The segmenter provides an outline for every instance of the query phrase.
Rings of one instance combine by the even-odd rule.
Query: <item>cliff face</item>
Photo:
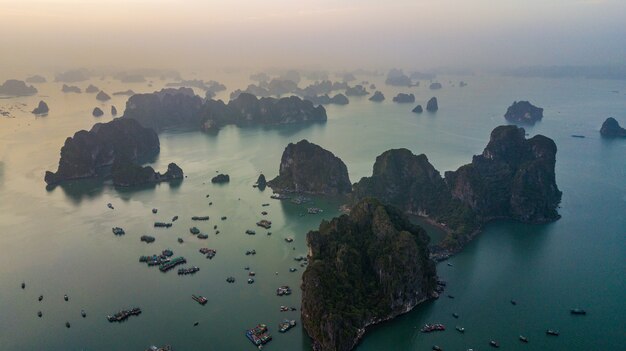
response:
[[[136,119],[143,125],[158,130],[170,127],[183,126],[204,130],[218,129],[224,125],[233,124],[241,126],[246,125],[270,125],[313,122],[325,122],[327,118],[325,109],[320,106],[316,107],[310,102],[294,96],[280,99],[270,98],[257,99],[254,95],[242,93],[236,98],[225,105],[221,100],[204,100],[197,96],[188,88],[174,89],[171,88],[148,94],[137,94],[129,97],[123,117]]]
[[[492,131],[490,141],[481,155],[474,156],[472,163],[463,166],[453,172],[446,172],[444,180],[423,155],[416,156],[406,149],[390,150],[377,157],[371,177],[365,177],[353,186],[352,203],[370,196],[379,198],[385,203],[391,204],[406,212],[426,216],[438,223],[445,225],[449,234],[442,244],[446,249],[459,250],[484,223],[497,218],[505,218],[534,223],[556,220],[560,217],[556,211],[562,195],[555,182],[556,144],[550,139],[540,134],[526,141],[524,129],[513,126],[499,126]]]
[[[158,135],[151,129],[142,127],[137,121],[127,118],[118,118],[106,123],[96,123],[89,132],[84,130],[75,133],[73,137],[67,138],[64,145],[61,149],[61,156],[57,173],[47,171],[45,175],[45,182],[50,185],[67,180],[91,177],[95,176],[98,168],[112,165],[116,158],[121,157],[134,161],[156,155],[160,150]]]
[[[330,152],[306,140],[302,140],[296,144],[290,143],[285,149],[282,156],[278,176],[266,184],[276,192],[299,192],[304,193],[334,195],[349,193],[351,190],[351,184],[348,175],[347,168],[343,161]]]
[[[561,194],[555,181],[556,144],[550,139],[540,134],[526,141],[524,129],[513,126],[500,126],[492,131],[490,141],[481,155],[474,156],[472,163],[461,167],[455,172],[446,172],[446,182],[451,189],[453,197],[468,205],[484,220],[502,217],[528,222],[543,222],[558,219],[557,207],[561,199]]]
[[[367,326],[389,319],[409,311],[418,304],[432,296],[436,282],[435,266],[428,258],[428,237],[421,228],[413,224],[397,209],[382,204],[376,199],[366,199],[355,205],[349,215],[343,215],[328,222],[324,220],[317,231],[307,233],[307,243],[309,247],[309,264],[303,275],[302,290],[302,323],[309,336],[313,339],[313,349],[333,351],[352,350],[363,335]]]
[[[603,137],[613,138],[614,137],[626,137],[626,129],[621,127],[616,119],[609,117],[603,123],[600,132]]]

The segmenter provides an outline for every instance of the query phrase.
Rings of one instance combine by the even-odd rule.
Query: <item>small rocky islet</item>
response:
[[[619,122],[613,117],[608,117],[603,123],[601,127],[600,132],[601,136],[607,138],[626,138],[626,129],[620,126]]]
[[[527,101],[515,101],[507,110],[504,116],[507,121],[516,124],[529,125],[533,125],[539,121],[543,118],[543,109],[533,105]]]

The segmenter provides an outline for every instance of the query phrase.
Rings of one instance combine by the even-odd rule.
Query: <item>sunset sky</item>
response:
[[[0,0],[0,41],[4,65],[36,66],[41,65],[162,65],[267,66],[275,65],[340,67],[402,66],[431,67],[443,65],[462,66],[511,66],[541,64],[594,64],[626,62],[626,0],[410,0],[379,1],[375,0],[315,1],[271,0],[260,1],[166,0],[114,0],[104,1],[72,0]]]

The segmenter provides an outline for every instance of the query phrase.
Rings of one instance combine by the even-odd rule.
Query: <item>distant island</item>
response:
[[[615,118],[609,117],[603,123],[600,132],[603,137],[614,138],[626,137],[626,129],[620,126],[619,122]]]
[[[411,223],[403,213],[394,207],[385,205],[374,199],[364,199],[353,206],[349,215],[343,215],[330,221],[322,221],[318,230],[307,233],[307,244],[309,248],[309,263],[302,277],[302,321],[304,328],[313,341],[313,350],[352,350],[363,336],[367,327],[407,312],[423,301],[435,296],[436,279],[435,264],[429,259],[428,246],[429,238],[423,229]]]
[[[533,125],[539,121],[543,118],[543,108],[536,107],[527,101],[515,101],[507,110],[504,116],[506,120],[512,123],[520,124],[525,125]]]
[[[32,86],[27,85],[24,81],[13,79],[9,79],[4,82],[0,87],[0,95],[11,96],[28,96],[36,94],[38,92],[36,88]]]
[[[149,159],[159,153],[160,147],[158,136],[154,130],[143,127],[135,120],[126,118],[118,118],[106,123],[98,123],[93,126],[90,131],[81,130],[72,137],[67,138],[64,145],[61,149],[61,156],[57,172],[46,171],[44,180],[48,185],[52,185],[69,180],[94,177],[107,166],[112,166],[116,160],[124,160],[130,162],[138,162]]]
[[[46,83],[46,78],[40,75],[34,75],[25,79],[25,82],[28,83]]]
[[[63,84],[62,88],[62,92],[67,93],[82,93],[82,91],[79,87],[75,86],[71,86],[64,84]]]
[[[375,92],[369,99],[370,101],[377,102],[381,102],[385,100],[385,98],[384,94],[380,91],[375,91]]]
[[[36,115],[44,115],[48,113],[49,112],[49,108],[47,104],[47,103],[42,100],[41,100],[38,105],[35,109],[33,109],[32,113]]]
[[[114,186],[126,187],[177,180],[182,180],[184,176],[183,170],[179,166],[174,163],[170,163],[167,168],[167,171],[163,174],[156,172],[152,167],[148,166],[143,167],[136,164],[127,158],[123,157],[117,157],[113,163],[111,170],[111,175]]]
[[[415,102],[415,98],[414,94],[398,93],[392,100],[397,103],[411,103]]]
[[[194,94],[192,90],[184,88],[175,89],[171,88],[148,94],[136,94],[130,97],[126,104],[123,118],[131,118],[136,120],[144,126],[152,128],[157,131],[170,127],[183,126],[206,131],[217,130],[223,126],[230,124],[241,126],[252,125],[270,125],[325,122],[327,118],[325,109],[321,106],[316,106],[311,102],[295,96],[277,99],[273,98],[258,98],[250,94],[242,93],[235,99],[226,104],[220,100],[205,100]]]

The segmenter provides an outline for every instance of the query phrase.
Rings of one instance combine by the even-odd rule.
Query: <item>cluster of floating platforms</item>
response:
[[[290,295],[292,291],[290,287],[285,285],[286,286],[282,286],[278,288],[277,288],[276,292],[277,296]]]
[[[205,305],[208,301],[206,297],[200,296],[192,295],[192,299],[202,305]]]
[[[124,321],[130,317],[131,316],[138,316],[142,312],[140,308],[136,307],[128,310],[122,310],[118,312],[113,315],[108,315],[107,317],[108,321],[112,323],[115,322],[120,322]]]
[[[272,340],[272,336],[269,333],[267,326],[264,324],[258,324],[257,326],[246,331],[246,337],[256,346],[260,346],[265,344]]]
[[[436,323],[438,324],[426,324],[422,327],[420,331],[423,333],[429,333],[437,331],[445,331],[446,327],[442,324]]]
[[[285,319],[284,321],[279,324],[279,332],[284,333],[288,331],[290,329],[296,326],[296,321],[294,320],[289,320]]]
[[[140,241],[148,243],[151,243],[155,241],[155,238],[151,236],[147,235],[143,235],[142,237],[141,235]]]
[[[125,235],[125,232],[123,228],[119,227],[113,227],[112,230],[113,234],[118,236]]]
[[[208,216],[193,216],[191,219],[195,221],[207,221],[211,218]]]
[[[179,256],[167,262],[162,263],[159,267],[160,272],[166,272],[175,267],[178,265],[183,264],[187,262],[185,258],[181,256]]]
[[[216,250],[208,248],[203,248],[199,249],[199,251],[200,253],[206,255],[206,258],[211,259],[216,255]]]
[[[154,227],[171,228],[173,224],[171,223],[159,222],[155,222],[154,225]]]
[[[257,226],[262,227],[266,229],[270,229],[272,224],[272,222],[268,220],[263,219],[256,223]]]
[[[144,262],[149,266],[156,266],[170,261],[170,257],[173,255],[173,251],[168,249],[164,250],[163,250],[161,254],[155,254],[151,256],[140,256],[139,261],[140,262]]]

